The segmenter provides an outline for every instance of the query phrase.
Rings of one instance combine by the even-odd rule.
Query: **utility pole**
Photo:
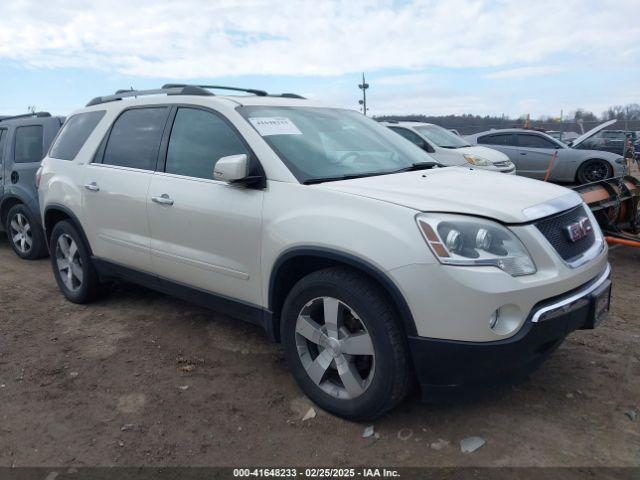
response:
[[[362,75],[362,83],[357,86],[362,90],[362,94],[363,96],[359,103],[362,107],[363,112],[366,117],[367,113],[367,110],[366,91],[369,87],[369,85],[370,84],[366,83],[364,72]]]

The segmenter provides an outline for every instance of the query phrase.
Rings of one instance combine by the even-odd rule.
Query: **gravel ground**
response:
[[[0,233],[0,466],[182,465],[294,465],[355,466],[359,465],[432,466],[640,466],[640,418],[633,421],[626,412],[640,412],[640,251],[618,247],[611,252],[614,279],[613,306],[608,322],[596,331],[578,331],[525,383],[502,389],[476,402],[459,405],[423,405],[415,395],[374,425],[379,437],[361,438],[366,425],[347,422],[319,411],[314,419],[301,420],[311,406],[291,379],[279,347],[270,343],[259,329],[139,287],[123,283],[101,302],[85,307],[66,302],[57,290],[47,259],[33,262],[19,261]],[[487,443],[473,453],[461,453],[459,442],[468,436],[481,436]]]

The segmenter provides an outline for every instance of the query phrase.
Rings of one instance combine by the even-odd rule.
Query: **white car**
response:
[[[385,127],[355,111],[329,107],[291,95],[273,97],[254,89],[252,95],[212,96],[211,87],[170,85],[158,90],[125,92],[95,99],[68,118],[37,175],[41,210],[57,285],[70,302],[86,303],[100,295],[103,280],[124,278],[263,326],[269,337],[282,343],[289,368],[302,390],[323,409],[350,419],[372,419],[395,407],[417,381],[427,398],[449,390],[487,385],[529,374],[574,330],[593,328],[606,317],[611,286],[606,244],[593,216],[577,194],[560,186],[468,168],[435,168],[422,152]]]
[[[463,166],[511,174],[516,174],[515,166],[506,155],[494,149],[481,146],[473,146],[467,141],[455,133],[437,125],[428,123],[404,121],[400,122],[387,121],[381,123],[421,148],[442,165],[447,166]]]

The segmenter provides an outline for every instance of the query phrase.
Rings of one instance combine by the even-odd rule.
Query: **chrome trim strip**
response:
[[[530,221],[536,220],[559,213],[566,211],[579,205],[582,203],[582,197],[575,192],[571,192],[546,202],[529,207],[522,210],[522,214]]]
[[[605,270],[596,281],[584,289],[574,294],[569,297],[537,310],[534,314],[531,321],[534,323],[538,323],[543,315],[567,306],[579,300],[593,292],[603,284],[609,277],[611,270],[610,264],[607,264]]]

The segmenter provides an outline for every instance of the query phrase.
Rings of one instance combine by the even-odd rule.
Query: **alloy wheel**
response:
[[[80,257],[77,245],[71,236],[63,233],[57,240],[55,252],[56,263],[60,277],[66,288],[72,291],[76,291],[81,288],[83,279],[82,261]]]
[[[305,304],[297,317],[295,338],[299,358],[309,378],[326,393],[337,399],[353,399],[362,395],[371,384],[375,373],[375,353],[371,337],[362,321],[354,310],[342,301],[332,297],[318,297]]]
[[[590,182],[593,182],[603,180],[607,178],[609,174],[609,168],[607,164],[601,161],[592,161],[586,166],[584,174],[585,178]]]
[[[33,238],[30,224],[26,216],[21,213],[17,213],[11,220],[9,224],[10,234],[14,245],[22,254],[26,254],[31,250],[33,243]]]

